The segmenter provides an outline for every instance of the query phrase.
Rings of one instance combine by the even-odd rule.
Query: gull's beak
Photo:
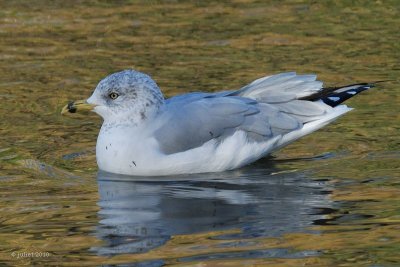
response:
[[[92,111],[96,105],[90,104],[85,100],[78,100],[76,101],[72,101],[70,102],[62,108],[61,114],[64,115],[67,113],[74,113],[84,111]]]

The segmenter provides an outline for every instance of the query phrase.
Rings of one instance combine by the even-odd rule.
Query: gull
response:
[[[149,75],[133,70],[126,70],[109,75],[99,82],[92,95],[86,100],[71,102],[63,108],[62,113],[74,113],[81,110],[92,110],[103,118],[96,146],[96,158],[99,169],[106,172],[128,175],[154,176],[226,171],[238,168],[251,163],[327,125],[352,109],[341,103],[357,94],[374,86],[374,83],[362,83],[339,87],[324,88],[322,82],[316,80],[316,75],[298,75],[294,72],[282,73],[260,78],[237,90],[230,90],[213,93],[205,92],[194,92],[176,96],[166,99],[155,81]]]

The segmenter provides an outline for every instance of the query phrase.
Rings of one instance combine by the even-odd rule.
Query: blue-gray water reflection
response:
[[[163,245],[174,235],[233,229],[241,229],[240,233],[220,236],[221,239],[239,239],[250,240],[259,236],[274,237],[280,236],[285,233],[308,231],[307,227],[322,219],[332,210],[333,204],[329,199],[329,185],[325,182],[311,179],[304,173],[299,172],[283,173],[273,173],[271,169],[254,167],[230,172],[170,177],[129,177],[99,172],[98,179],[100,199],[99,224],[96,231],[97,236],[104,241],[104,246],[95,248],[96,253],[103,255],[110,255],[145,252]]]

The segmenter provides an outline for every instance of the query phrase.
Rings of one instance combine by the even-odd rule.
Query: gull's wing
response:
[[[237,130],[245,131],[250,141],[263,141],[274,136],[281,135],[287,144],[307,134],[320,128],[350,110],[345,106],[339,106],[342,101],[374,85],[368,84],[360,84],[337,88],[322,88],[322,82],[316,80],[316,75],[297,75],[294,71],[261,78],[238,90],[220,92],[216,93],[191,93],[171,98],[166,101],[166,108],[155,133],[156,138],[163,152],[169,154],[183,151],[200,146],[206,142],[213,139],[222,140]]]
[[[264,140],[278,133],[291,131],[301,126],[299,121],[291,117],[268,105],[261,105],[255,100],[238,96],[227,96],[220,93],[214,94],[189,94],[169,99],[163,114],[159,119],[160,125],[155,132],[155,136],[163,153],[170,154],[184,151],[200,146],[206,142],[213,139],[221,140],[230,135],[236,130],[242,130],[248,133],[252,140]]]
[[[220,137],[243,124],[248,116],[259,113],[252,100],[245,101],[238,98],[225,97],[211,98],[207,98],[207,93],[199,99],[193,100],[193,95],[188,95],[187,101],[183,100],[181,96],[174,101],[169,101],[161,118],[162,124],[160,128],[155,132],[155,136],[159,143],[161,150],[165,153],[169,154],[183,151],[200,146],[209,140]]]

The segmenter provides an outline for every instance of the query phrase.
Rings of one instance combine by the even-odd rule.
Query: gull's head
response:
[[[105,122],[132,122],[136,123],[144,120],[158,111],[165,101],[160,90],[156,83],[152,80],[150,76],[140,72],[132,70],[125,70],[110,75],[100,81],[93,93],[85,102],[85,104],[91,106],[94,112],[102,116]],[[77,105],[74,111],[73,103],[70,103],[66,110],[72,113],[80,109]]]

